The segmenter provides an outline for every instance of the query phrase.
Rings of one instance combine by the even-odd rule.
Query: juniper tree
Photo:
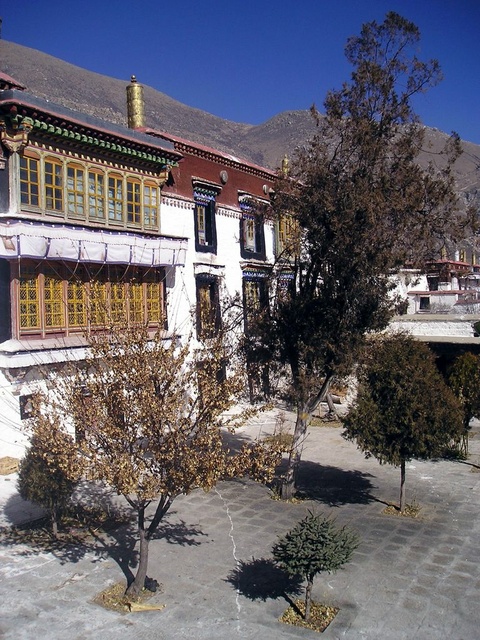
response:
[[[281,455],[277,447],[256,443],[246,444],[235,455],[225,446],[222,437],[222,428],[232,428],[248,419],[253,410],[236,410],[236,403],[246,384],[242,372],[235,370],[233,358],[220,334],[193,348],[189,340],[182,346],[174,341],[166,342],[160,333],[149,335],[146,328],[134,327],[92,337],[90,341],[91,353],[84,366],[75,367],[70,378],[56,381],[54,392],[42,398],[42,405],[32,421],[33,435],[42,438],[43,449],[47,450],[51,441],[58,441],[75,427],[78,438],[73,448],[76,453],[75,463],[88,480],[105,482],[127,501],[136,517],[139,545],[139,559],[136,575],[126,591],[135,597],[143,587],[147,573],[149,543],[176,497],[199,488],[208,491],[221,479],[247,475],[257,480],[269,480]],[[227,359],[231,368],[227,375],[220,375]]]
[[[462,436],[462,454],[468,455],[468,434],[472,418],[480,415],[480,357],[470,352],[466,352],[456,358],[449,372],[449,383],[456,396],[459,398],[463,409],[463,420],[464,430]]]
[[[382,23],[371,22],[363,26],[360,35],[349,39],[345,51],[347,59],[353,66],[351,81],[338,90],[329,92],[325,101],[325,117],[312,108],[317,124],[317,133],[306,147],[298,151],[291,162],[288,175],[279,177],[275,190],[272,215],[279,221],[290,217],[298,231],[297,238],[280,256],[273,276],[278,276],[276,292],[269,311],[261,316],[257,328],[257,353],[286,367],[297,412],[294,440],[282,494],[286,499],[292,494],[303,441],[312,412],[324,398],[334,377],[348,373],[367,335],[386,327],[401,301],[393,292],[392,275],[405,264],[420,267],[437,252],[446,238],[455,238],[463,233],[465,217],[458,212],[451,168],[460,151],[457,136],[452,136],[442,153],[434,157],[426,169],[421,168],[416,159],[424,146],[425,133],[412,107],[412,99],[440,82],[441,72],[437,60],[423,62],[415,55],[420,36],[417,26],[391,11]]]
[[[66,435],[66,439],[62,442],[60,447],[54,446],[45,450],[42,445],[42,437],[33,437],[19,467],[17,486],[20,496],[24,499],[46,508],[50,516],[53,535],[58,538],[58,526],[60,518],[74,491],[79,479],[77,466],[74,461],[75,456],[73,444],[73,440]]]
[[[399,511],[405,508],[405,463],[413,458],[425,460],[442,455],[448,445],[460,436],[463,424],[461,408],[458,401],[438,370],[432,353],[428,347],[406,335],[396,335],[374,339],[369,347],[366,363],[358,368],[359,389],[355,404],[344,419],[344,437],[355,442],[367,457],[374,456],[381,464],[385,463],[401,467]]]
[[[322,572],[335,572],[350,560],[352,555],[358,544],[358,539],[355,533],[345,527],[339,528],[332,519],[308,511],[307,515],[292,529],[277,541],[272,551],[275,560],[290,576],[300,576],[307,582],[305,596],[305,619],[309,620],[310,614],[313,582],[316,575]]]

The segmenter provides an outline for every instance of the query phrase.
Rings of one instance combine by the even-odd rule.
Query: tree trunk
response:
[[[134,580],[128,587],[125,594],[135,597],[139,595],[145,584],[145,579],[147,575],[148,559],[149,538],[144,526],[144,517],[145,507],[139,508],[138,519],[138,528],[140,544],[139,555],[139,561],[136,575]]]
[[[405,507],[405,461],[406,460],[402,459],[401,464],[401,472],[400,493],[400,510],[402,513]]]
[[[328,410],[329,416],[336,417],[334,418],[338,417],[338,416],[333,399],[330,393],[326,393],[326,399],[328,407]]]
[[[309,399],[297,402],[297,416],[296,421],[286,474],[282,482],[281,491],[281,499],[288,500],[293,497],[295,490],[297,481],[298,469],[300,464],[303,444],[306,434],[309,419],[312,413],[323,399],[328,392],[332,378],[332,374],[327,374],[317,395]]]
[[[57,539],[58,539],[58,515],[56,506],[51,507],[51,520],[53,536]]]
[[[297,415],[291,450],[290,451],[287,470],[281,486],[281,498],[284,500],[289,500],[293,497],[296,487],[298,470],[301,459],[303,444],[307,429],[309,413],[307,413],[305,404],[297,407]]]
[[[307,578],[307,583],[305,597],[305,620],[308,621],[310,617],[311,605],[312,589],[313,585],[313,581],[310,577],[308,580]]]

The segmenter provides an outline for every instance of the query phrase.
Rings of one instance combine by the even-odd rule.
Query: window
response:
[[[39,206],[40,181],[39,176],[39,161],[37,158],[29,157],[20,157],[20,181],[21,203],[37,207]]]
[[[240,207],[242,211],[242,216],[240,222],[240,241],[241,255],[243,258],[252,259],[265,260],[266,256],[265,251],[264,226],[263,216],[259,212],[255,210],[255,203],[251,197],[244,196],[239,199]]]
[[[216,196],[215,192],[205,189],[195,188],[194,193],[195,204],[194,213],[195,239],[195,247],[197,251],[216,253],[217,246],[216,231],[215,214]]]
[[[243,296],[245,333],[249,332],[255,319],[259,314],[263,310],[268,306],[268,297],[267,274],[244,274],[243,281]]]
[[[105,326],[107,323],[107,283],[105,278],[106,274],[105,270],[99,274],[95,274],[94,279],[89,284],[88,290],[89,298],[89,320],[91,325],[96,326]]]
[[[298,254],[300,237],[298,221],[291,215],[282,215],[276,223],[276,256],[288,258]]]
[[[121,176],[110,176],[108,180],[108,206],[109,220],[117,222],[123,222],[123,180]]]
[[[214,276],[202,275],[197,277],[196,281],[197,297],[197,336],[200,338],[207,338],[212,337],[219,331],[221,318],[220,313],[218,279]]]
[[[86,291],[85,282],[78,279],[73,278],[67,282],[67,298],[68,320],[69,326],[73,328],[78,327],[85,327],[87,324],[87,314]]]
[[[69,164],[67,167],[67,210],[69,216],[80,217],[85,217],[85,188],[84,169],[81,167]]]
[[[128,294],[129,316],[130,321],[137,324],[143,322],[144,316],[144,306],[143,285],[139,282],[132,281],[130,282]]]
[[[419,307],[421,311],[426,311],[430,310],[430,297],[426,296],[420,296],[420,302]]]
[[[156,270],[151,270],[144,276],[144,285],[146,308],[146,318],[149,323],[166,326],[166,315],[164,289],[164,277],[163,272]]]
[[[129,180],[127,180],[127,192],[126,196],[127,214],[127,221],[135,225],[141,225],[141,187],[140,182]]]
[[[125,283],[121,281],[116,273],[111,273],[110,292],[110,302],[109,307],[111,315],[111,320],[113,324],[120,324],[127,320],[126,309],[126,299],[127,293]]]
[[[76,265],[74,272],[70,271],[71,264],[63,263],[44,263],[39,266],[29,261],[22,261],[17,273],[19,335],[38,335],[63,332],[77,332],[89,326],[96,327],[105,327],[111,324],[148,323],[152,326],[166,327],[165,300],[165,269],[153,269],[106,267],[101,266],[93,267],[90,274],[86,266]]]
[[[44,315],[45,327],[49,329],[52,328],[61,329],[64,325],[64,307],[63,284],[63,280],[60,273],[50,268],[46,267],[43,274],[44,280],[43,284],[44,306]]]
[[[109,170],[91,161],[70,160],[61,156],[34,154],[27,149],[27,155],[20,156],[19,181],[19,194],[21,205],[40,209],[39,213],[61,215],[65,218],[76,219],[116,226],[120,225],[133,228],[144,228],[150,230],[158,230],[160,223],[160,182],[150,175],[142,175],[133,170],[126,172]],[[201,232],[203,249],[211,251],[215,235],[211,220],[206,214]],[[207,209],[214,212],[214,205],[209,200],[205,202]]]
[[[19,321],[20,333],[22,330],[37,329],[40,327],[40,305],[38,279],[32,265],[23,269],[19,281]]]
[[[88,196],[89,218],[92,220],[103,220],[105,216],[105,204],[104,181],[104,175],[98,172],[90,171],[88,174]]]
[[[144,225],[150,227],[158,227],[158,217],[159,206],[158,187],[147,184],[144,187],[144,204],[143,208],[144,212]]]
[[[63,211],[63,168],[62,163],[54,159],[45,161],[44,175],[45,185],[45,209],[52,211],[59,212]]]

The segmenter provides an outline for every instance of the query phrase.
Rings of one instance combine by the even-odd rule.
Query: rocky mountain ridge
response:
[[[279,167],[285,153],[291,156],[296,148],[306,143],[315,131],[315,124],[308,110],[282,112],[258,126],[225,120],[202,110],[190,107],[149,86],[144,86],[144,94],[147,126],[179,136],[209,146],[272,169]],[[25,86],[27,91],[39,97],[111,122],[126,125],[126,88],[130,79],[120,80],[86,70],[39,51],[0,39],[0,69]],[[480,201],[480,145],[465,141],[463,145],[464,153],[455,165],[455,177],[459,191],[467,201]],[[430,153],[423,153],[419,160],[421,164],[427,163],[431,157],[435,157],[447,138],[446,134],[436,129],[427,128],[427,140]]]

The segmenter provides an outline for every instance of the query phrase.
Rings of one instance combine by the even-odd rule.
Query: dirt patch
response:
[[[284,613],[279,620],[283,623],[310,629],[319,632],[323,632],[336,616],[339,610],[338,608],[315,602],[311,603],[310,619],[304,620],[305,606],[304,600],[296,600]]]
[[[9,475],[17,472],[19,467],[19,459],[7,456],[0,458],[0,475]]]

